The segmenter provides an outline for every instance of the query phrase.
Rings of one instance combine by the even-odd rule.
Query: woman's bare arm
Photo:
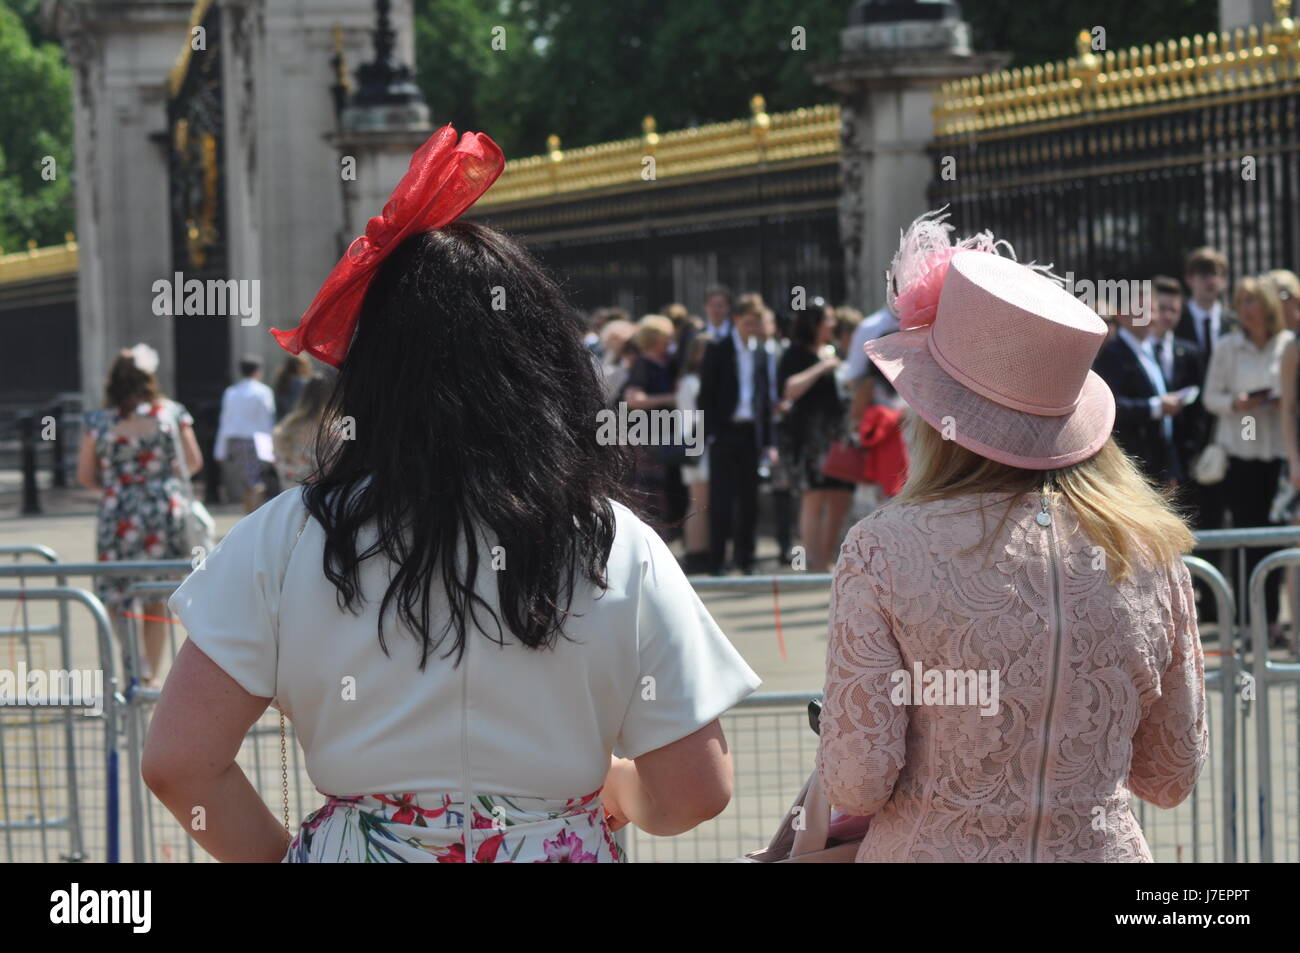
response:
[[[605,786],[609,801],[615,805],[619,815],[648,833],[659,836],[672,836],[689,830],[721,813],[731,800],[733,775],[732,760],[719,722],[715,720],[687,737],[646,753],[635,759],[614,759]]]
[[[291,839],[234,760],[247,732],[267,708],[270,699],[252,696],[190,641],[185,642],[178,653],[152,719],[142,759],[142,776],[150,789],[202,847],[219,860],[229,862],[279,862],[284,855]]]
[[[188,472],[192,477],[201,471],[204,465],[204,460],[192,427],[188,424],[182,424],[180,430],[182,447]]]
[[[835,369],[840,363],[839,358],[826,358],[804,370],[787,378],[782,396],[786,399],[796,401],[804,395],[822,375]]]
[[[1297,375],[1300,353],[1297,346],[1297,340],[1293,339],[1286,346],[1283,352],[1281,362],[1281,414],[1283,425],[1283,439],[1289,465],[1289,477],[1293,488],[1300,489],[1300,449],[1297,445]]]
[[[89,489],[99,489],[98,464],[94,436],[84,432],[79,450],[76,475],[78,484]]]

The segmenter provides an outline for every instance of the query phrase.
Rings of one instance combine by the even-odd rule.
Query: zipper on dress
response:
[[[1048,540],[1047,555],[1051,580],[1052,598],[1052,640],[1047,703],[1042,731],[1044,744],[1035,793],[1035,801],[1038,807],[1030,837],[1029,862],[1037,862],[1039,836],[1043,818],[1047,806],[1044,802],[1047,767],[1050,751],[1050,731],[1056,697],[1062,633],[1060,585],[1057,562],[1057,552],[1056,539],[1047,491],[1045,486],[1042,491],[1040,510],[1036,518],[1039,525],[1045,528]]]

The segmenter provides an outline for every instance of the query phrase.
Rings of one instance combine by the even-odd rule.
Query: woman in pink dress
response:
[[[909,405],[911,468],[903,493],[853,527],[835,569],[818,772],[828,798],[839,810],[873,817],[857,860],[966,862],[1149,861],[1152,856],[1131,808],[1133,795],[1168,809],[1189,795],[1208,753],[1202,659],[1189,574],[1179,555],[1191,549],[1192,535],[1161,492],[1148,484],[1111,439],[1115,399],[1090,366],[1107,333],[1099,316],[1039,270],[999,255],[988,232],[952,246],[943,219],[930,214],[912,225],[893,264],[890,287],[901,331],[867,344],[868,354]]]

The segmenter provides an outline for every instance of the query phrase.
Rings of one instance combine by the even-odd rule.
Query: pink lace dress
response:
[[[817,766],[828,800],[849,813],[873,815],[858,861],[992,862],[1084,862],[1151,861],[1150,850],[1130,807],[1133,794],[1160,807],[1174,807],[1190,793],[1208,753],[1202,660],[1189,573],[1182,563],[1141,569],[1121,585],[1110,582],[1103,551],[1083,535],[1068,503],[1052,502],[1049,525],[1040,524],[1038,495],[1018,499],[993,542],[970,551],[1006,511],[1006,496],[969,496],[921,504],[886,505],[853,528],[843,546],[833,582],[826,685]]]

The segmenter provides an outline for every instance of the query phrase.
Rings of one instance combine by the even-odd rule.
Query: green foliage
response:
[[[639,135],[642,116],[654,114],[662,131],[748,116],[749,96],[761,92],[773,112],[834,100],[834,94],[812,82],[809,67],[838,57],[840,31],[848,20],[849,0],[415,0],[418,81],[437,122],[489,132],[511,157],[542,153],[548,134],[558,134],[566,148]],[[75,228],[71,195],[72,135],[71,74],[59,49],[42,30],[38,0],[0,0],[0,247],[17,251],[30,239],[51,245]],[[1211,30],[1217,26],[1218,0],[1045,0],[965,0],[962,13],[971,24],[976,49],[1011,51],[1015,66],[1071,57],[1078,30],[1103,25],[1111,50]],[[40,175],[44,156],[53,156],[58,177],[48,182]],[[792,49],[792,29],[806,30],[806,50]],[[504,29],[505,50],[493,49],[494,28]]]
[[[762,92],[773,111],[830,101],[830,93],[811,82],[810,65],[835,58],[848,7],[845,0],[524,0],[416,0],[417,62],[420,83],[437,121],[489,133],[510,156],[539,154],[551,132],[559,135],[566,148],[640,135],[641,118],[651,113],[664,131],[747,116],[750,96]],[[792,50],[792,31],[797,25],[806,29],[806,50]],[[493,27],[504,27],[505,50],[493,49]]]
[[[547,135],[557,133],[566,148],[639,135],[641,118],[651,113],[663,131],[747,116],[750,96],[761,92],[773,112],[835,100],[834,93],[813,83],[808,67],[838,58],[840,30],[847,24],[851,0],[416,0],[417,62],[420,83],[437,121],[490,133],[510,157],[542,153]],[[1014,66],[1072,57],[1079,29],[1105,26],[1109,48],[1114,49],[1216,29],[1218,0],[967,0],[962,6],[976,49],[1011,51]],[[792,50],[792,29],[806,29],[806,50]],[[493,27],[505,28],[506,50],[492,49]]]
[[[65,233],[75,230],[75,215],[71,200],[73,126],[70,73],[59,47],[49,42],[34,46],[22,15],[33,16],[33,4],[23,0],[8,0],[0,5],[0,131],[0,246],[9,252],[23,249],[30,238],[41,245],[63,242]],[[50,167],[45,157],[53,157],[53,180],[43,177],[43,169]]]
[[[973,48],[984,51],[1005,51],[1012,54],[1011,67],[1033,65],[1072,57],[1076,54],[1075,39],[1079,31],[1099,26],[1105,28],[1106,48],[1113,51],[1218,30],[1219,0],[1056,0],[1052,2],[1027,3],[1023,0],[968,0],[962,4],[963,16],[971,24]]]

